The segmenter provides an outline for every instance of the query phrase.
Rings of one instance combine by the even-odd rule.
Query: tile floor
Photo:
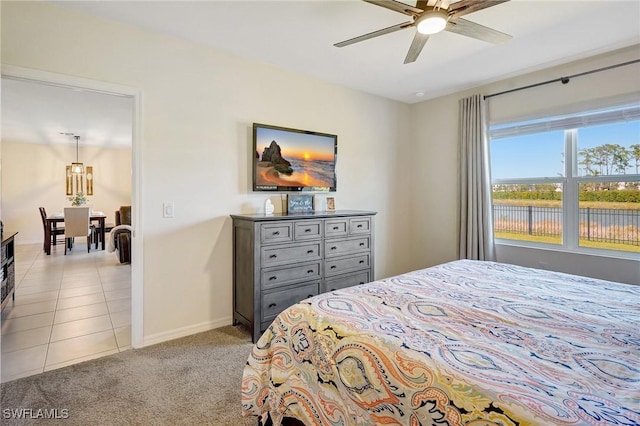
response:
[[[17,245],[15,253],[16,285],[15,302],[8,302],[1,314],[0,360],[1,381],[4,382],[126,350],[131,348],[131,266],[119,263],[116,254],[94,249],[87,254],[85,242],[77,243],[71,253],[64,255],[64,245],[52,246],[51,256],[44,255],[41,244]]]

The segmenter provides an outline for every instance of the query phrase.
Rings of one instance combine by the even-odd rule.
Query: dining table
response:
[[[56,227],[58,223],[64,223],[64,215],[60,214],[55,215],[49,216],[45,219],[45,253],[49,256],[51,252],[52,230]],[[90,219],[91,222],[98,222],[98,229],[100,233],[101,249],[105,251],[106,245],[105,240],[105,224],[106,216],[103,212],[91,212]]]

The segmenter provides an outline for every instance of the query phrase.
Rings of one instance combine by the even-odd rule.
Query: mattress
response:
[[[242,375],[242,415],[259,415],[264,422],[269,416],[276,426],[286,417],[298,419],[306,425],[471,425],[639,425],[640,417],[640,286],[618,283],[492,262],[461,260],[313,297],[291,307],[280,314],[255,344]]]

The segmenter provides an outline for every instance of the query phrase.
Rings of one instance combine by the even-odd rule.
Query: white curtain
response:
[[[474,95],[459,101],[460,117],[460,169],[461,173],[460,184],[460,222],[459,255],[460,259],[489,260],[495,260],[495,249],[493,233],[491,188],[486,106],[483,95]]]

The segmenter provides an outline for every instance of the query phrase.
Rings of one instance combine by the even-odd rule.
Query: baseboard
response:
[[[225,326],[232,324],[232,317],[228,316],[217,320],[205,322],[172,330],[145,336],[143,340],[143,346],[148,346],[179,338]]]

